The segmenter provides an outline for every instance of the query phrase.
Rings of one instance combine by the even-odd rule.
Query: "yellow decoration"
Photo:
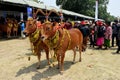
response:
[[[59,39],[59,31],[56,31],[55,35],[50,39],[49,40],[47,43],[47,45],[48,45],[52,48],[54,48],[56,45]]]
[[[8,23],[8,27],[12,28],[13,25],[10,23]]]
[[[30,41],[32,42],[36,42],[38,39],[39,38],[40,30],[36,30],[33,34],[30,35]]]
[[[68,36],[70,41],[69,42],[67,49],[69,49],[71,42],[71,38],[68,30],[64,29],[63,30],[63,35],[59,45],[57,43],[59,40],[59,31],[57,30],[54,36],[50,39],[46,41],[46,43],[49,47],[50,46],[51,49],[55,48],[54,52],[54,56],[52,57],[53,61],[56,61],[56,53],[57,51],[63,44],[65,36],[65,34],[66,32]]]
[[[18,27],[17,24],[14,24],[14,27],[17,28]]]
[[[33,43],[37,41],[38,40],[37,44],[33,46],[34,48],[33,47],[33,52],[36,56],[37,53],[36,51],[37,51],[39,47],[39,45],[41,42],[41,40],[39,40],[40,36],[39,33],[40,35],[40,30],[37,29],[34,33],[29,36],[31,42]]]

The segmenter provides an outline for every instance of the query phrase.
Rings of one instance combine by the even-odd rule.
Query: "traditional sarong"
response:
[[[97,37],[96,45],[99,46],[103,45],[104,43],[104,38],[102,37],[98,38]]]
[[[110,40],[109,39],[105,39],[104,44],[104,46],[109,47],[110,47]]]

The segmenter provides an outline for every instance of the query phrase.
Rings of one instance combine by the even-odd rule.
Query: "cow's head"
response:
[[[36,20],[35,20],[32,18],[28,18],[28,20],[26,22],[26,27],[23,33],[27,36],[35,32],[37,28]]]
[[[51,39],[55,34],[56,30],[55,29],[55,24],[50,22],[46,22],[42,24],[41,37],[41,38],[43,41],[47,39]]]

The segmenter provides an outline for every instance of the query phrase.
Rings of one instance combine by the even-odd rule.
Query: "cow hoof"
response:
[[[60,69],[58,66],[57,69]]]
[[[49,65],[49,68],[52,68],[52,65]]]
[[[52,66],[49,66],[49,68],[52,68]]]
[[[39,66],[35,69],[40,69],[40,66]]]
[[[75,61],[73,61],[72,64],[75,64]]]
[[[64,71],[60,71],[60,74],[63,75]]]
[[[81,59],[78,61],[81,62]]]
[[[31,57],[30,59],[30,55],[28,58],[28,61],[30,61]]]

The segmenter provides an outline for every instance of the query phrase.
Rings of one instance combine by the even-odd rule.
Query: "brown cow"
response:
[[[57,56],[58,64],[58,68],[60,68],[60,72],[63,73],[64,69],[64,62],[65,52],[68,50],[74,50],[74,56],[73,61],[75,61],[75,59],[76,53],[75,48],[78,47],[80,56],[79,59],[80,62],[81,60],[81,53],[82,49],[83,37],[82,33],[77,29],[69,29],[71,30],[61,29],[55,30],[55,28],[52,23],[48,22],[47,22],[43,24],[43,27],[41,33],[42,34],[41,39],[51,48],[53,48]]]
[[[37,55],[38,59],[38,64],[37,69],[39,69],[40,65],[41,51],[43,49],[44,49],[46,53],[46,57],[48,61],[48,64],[50,64],[49,57],[49,49],[45,43],[42,43],[44,42],[40,40],[41,35],[40,30],[41,29],[37,29],[36,20],[33,20],[33,18],[28,18],[28,20],[26,22],[26,27],[24,31],[24,33],[27,37],[28,35],[30,39],[30,41],[33,45],[34,47],[34,51],[36,52],[33,52]]]
[[[7,34],[7,38],[10,38],[11,36],[11,32],[13,25],[13,21],[11,19],[7,19],[7,20],[6,24],[0,24],[0,32],[5,33]]]
[[[13,33],[14,37],[17,37],[18,29],[18,25],[19,27],[17,20],[14,20],[13,24],[13,28],[11,29],[13,29]]]

